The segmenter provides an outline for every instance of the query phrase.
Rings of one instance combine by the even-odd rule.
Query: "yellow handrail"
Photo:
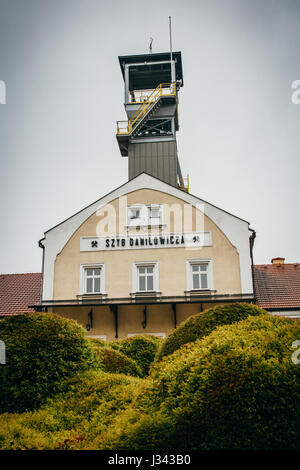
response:
[[[179,189],[183,190],[189,193],[190,186],[189,175],[188,173],[187,176],[182,178],[181,184],[178,185]]]
[[[172,83],[162,83],[157,86],[147,98],[138,108],[128,121],[117,121],[117,135],[124,134],[129,134],[132,132],[133,128],[137,122],[145,115],[150,106],[158,100],[162,96],[172,96],[176,95],[176,85],[173,81]],[[168,94],[163,92],[168,88]],[[124,124],[124,128],[122,130],[122,124]]]

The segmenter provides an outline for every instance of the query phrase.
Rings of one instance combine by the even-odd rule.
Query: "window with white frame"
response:
[[[162,206],[158,205],[151,205],[149,206],[148,207],[148,216],[149,216],[148,220],[148,224],[151,225],[161,225],[162,223]]]
[[[188,261],[188,290],[212,290],[211,265],[211,261],[200,261],[194,260],[196,261]]]
[[[141,208],[139,207],[129,207],[129,212],[128,212],[130,221],[131,220],[135,220],[140,218],[141,214]]]
[[[145,215],[143,210],[143,206],[139,205],[135,205],[137,206],[128,206],[127,211],[127,226],[130,227],[135,227],[140,226],[145,224]]]
[[[105,288],[105,267],[102,263],[101,265],[85,265],[81,266],[81,294],[104,294]]]
[[[139,293],[156,292],[159,290],[158,283],[158,262],[148,262],[146,263],[134,263],[133,268],[133,292]]]
[[[153,226],[162,225],[162,205],[152,204],[150,205],[133,205],[127,207],[127,227],[138,227],[151,225]]]

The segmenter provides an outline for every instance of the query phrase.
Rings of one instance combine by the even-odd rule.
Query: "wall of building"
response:
[[[249,247],[249,237],[251,233],[248,222],[237,217],[211,204],[183,191],[181,191],[149,175],[143,173],[114,190],[54,227],[45,232],[45,237],[41,240],[44,247],[42,301],[52,301],[54,298],[54,279],[56,260],[68,242],[80,227],[96,212],[99,207],[109,203],[117,198],[138,190],[145,188],[173,196],[186,204],[196,207],[200,204],[204,206],[204,211],[207,216],[220,230],[227,238],[236,249],[239,257],[240,264],[241,292],[244,294],[253,295],[253,289],[250,252]]]
[[[143,311],[145,306],[141,305],[127,305],[119,306],[118,311],[118,337],[121,339],[126,338],[131,334],[164,334],[167,336],[174,328],[174,315],[170,304],[166,305],[147,305],[147,324],[145,329],[142,325],[144,317]],[[105,336],[107,341],[111,341],[115,340],[115,323],[114,316],[108,306],[98,306],[93,308],[93,328],[87,332],[87,336]],[[76,321],[85,328],[89,321],[88,314],[92,308],[87,306],[81,307],[56,307],[50,310],[66,318],[72,319]],[[214,304],[200,304],[192,303],[190,304],[178,304],[176,308],[177,324],[178,325],[192,315],[199,313],[207,308],[210,308]]]
[[[187,289],[186,262],[190,259],[213,259],[213,286],[218,294],[238,294],[242,292],[241,287],[240,266],[239,253],[220,229],[206,214],[202,215],[203,230],[212,232],[212,246],[207,246],[196,249],[176,248],[161,248],[137,250],[80,252],[80,238],[84,236],[95,236],[126,235],[126,214],[119,210],[119,200],[115,199],[111,202],[116,214],[117,227],[110,225],[108,218],[107,231],[99,233],[99,223],[102,223],[106,215],[99,216],[94,212],[73,234],[56,258],[54,272],[54,300],[75,299],[80,292],[80,265],[87,263],[104,263],[106,271],[106,293],[109,298],[118,298],[129,297],[132,290],[132,263],[140,261],[157,261],[159,265],[159,290],[163,296],[182,296]],[[169,207],[173,205],[182,208],[182,226],[184,221],[184,201],[169,194],[151,189],[142,189],[130,192],[127,196],[127,204],[163,204]],[[162,230],[162,233],[176,232],[178,228],[175,218],[171,216],[170,220]],[[196,212],[199,210],[193,207],[191,225],[193,232],[196,228]],[[105,207],[100,210],[105,215]],[[120,230],[118,224],[121,218]],[[152,230],[157,233],[157,228]]]

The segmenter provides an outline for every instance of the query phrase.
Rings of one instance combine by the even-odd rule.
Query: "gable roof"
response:
[[[256,265],[253,266],[254,284],[257,303],[260,307],[267,309],[293,309],[300,309],[300,263],[286,263],[284,264],[278,264]]]
[[[39,246],[44,249],[43,276],[43,300],[53,300],[54,265],[56,257],[62,250],[70,238],[81,225],[85,221],[100,208],[116,199],[138,190],[143,189],[148,189],[161,192],[176,197],[189,204],[199,209],[218,226],[238,252],[240,257],[242,293],[249,294],[253,294],[253,288],[250,265],[249,235],[253,230],[249,228],[249,222],[231,214],[193,195],[168,184],[157,178],[143,172],[67,219],[48,230],[44,233],[44,237],[39,242]]]
[[[249,225],[250,225],[250,222],[223,209],[201,198],[176,187],[164,181],[145,172],[143,172],[128,181],[127,181],[95,201],[89,204],[70,216],[66,219],[53,226],[44,232],[45,236],[49,232],[64,224],[66,222],[91,208],[95,211],[102,202],[111,201],[119,196],[120,189],[122,190],[122,194],[126,194],[126,189],[128,186],[128,192],[135,190],[147,188],[148,189],[152,189],[159,190],[168,194],[172,192],[174,196],[184,200],[190,199],[190,203],[192,199],[216,209]],[[154,182],[158,182],[159,186]],[[44,240],[43,237],[40,241]]]
[[[19,314],[33,312],[34,308],[28,308],[29,305],[40,303],[40,298],[42,275],[41,273],[23,273],[21,274],[0,274],[0,315],[2,316]]]

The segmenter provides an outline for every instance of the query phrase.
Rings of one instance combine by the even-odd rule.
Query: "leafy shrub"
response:
[[[266,312],[262,309],[254,305],[246,303],[234,303],[210,308],[203,312],[190,317],[176,329],[172,331],[170,335],[166,338],[156,356],[156,360],[160,360],[165,356],[171,354],[178,349],[184,344],[195,341],[208,335],[218,326],[227,324],[231,324],[246,319],[249,315],[256,316]]]
[[[94,350],[94,354],[98,362],[98,365],[100,369],[106,372],[115,373],[122,373],[126,375],[130,375],[142,377],[142,371],[138,364],[132,359],[121,352],[115,349],[108,347],[99,347],[97,346]]]
[[[85,370],[92,366],[94,360],[92,350],[85,336],[85,331],[74,321],[66,319],[53,314],[34,313],[9,317],[0,322],[0,339],[6,343],[6,365],[0,368],[0,412],[17,412],[36,408],[50,396],[58,391],[60,382],[64,379],[79,371]]]
[[[61,393],[51,399],[37,411],[20,414],[0,414],[0,449],[85,449],[93,439],[100,436],[105,429],[110,425],[111,421],[126,409],[131,403],[139,387],[140,379],[119,374],[108,374],[101,371],[88,371],[76,375],[65,381]]]
[[[137,335],[132,337],[122,340],[112,342],[110,346],[120,351],[130,358],[136,361],[142,371],[144,377],[148,375],[150,366],[154,359],[158,349],[162,341],[161,339],[155,336],[147,335]]]
[[[293,342],[300,337],[300,324],[296,321],[273,317],[266,314],[255,317],[251,316],[247,319],[238,323],[219,327],[208,336],[193,343],[188,344],[155,365],[150,376],[128,415],[119,416],[113,428],[108,428],[101,438],[101,446],[105,449],[191,450],[198,449],[299,449],[300,391],[300,366],[294,364],[291,360]]]
[[[107,342],[97,338],[91,338],[87,337],[87,339],[90,343],[92,345],[93,349],[99,349],[99,348],[107,346],[108,343]]]

